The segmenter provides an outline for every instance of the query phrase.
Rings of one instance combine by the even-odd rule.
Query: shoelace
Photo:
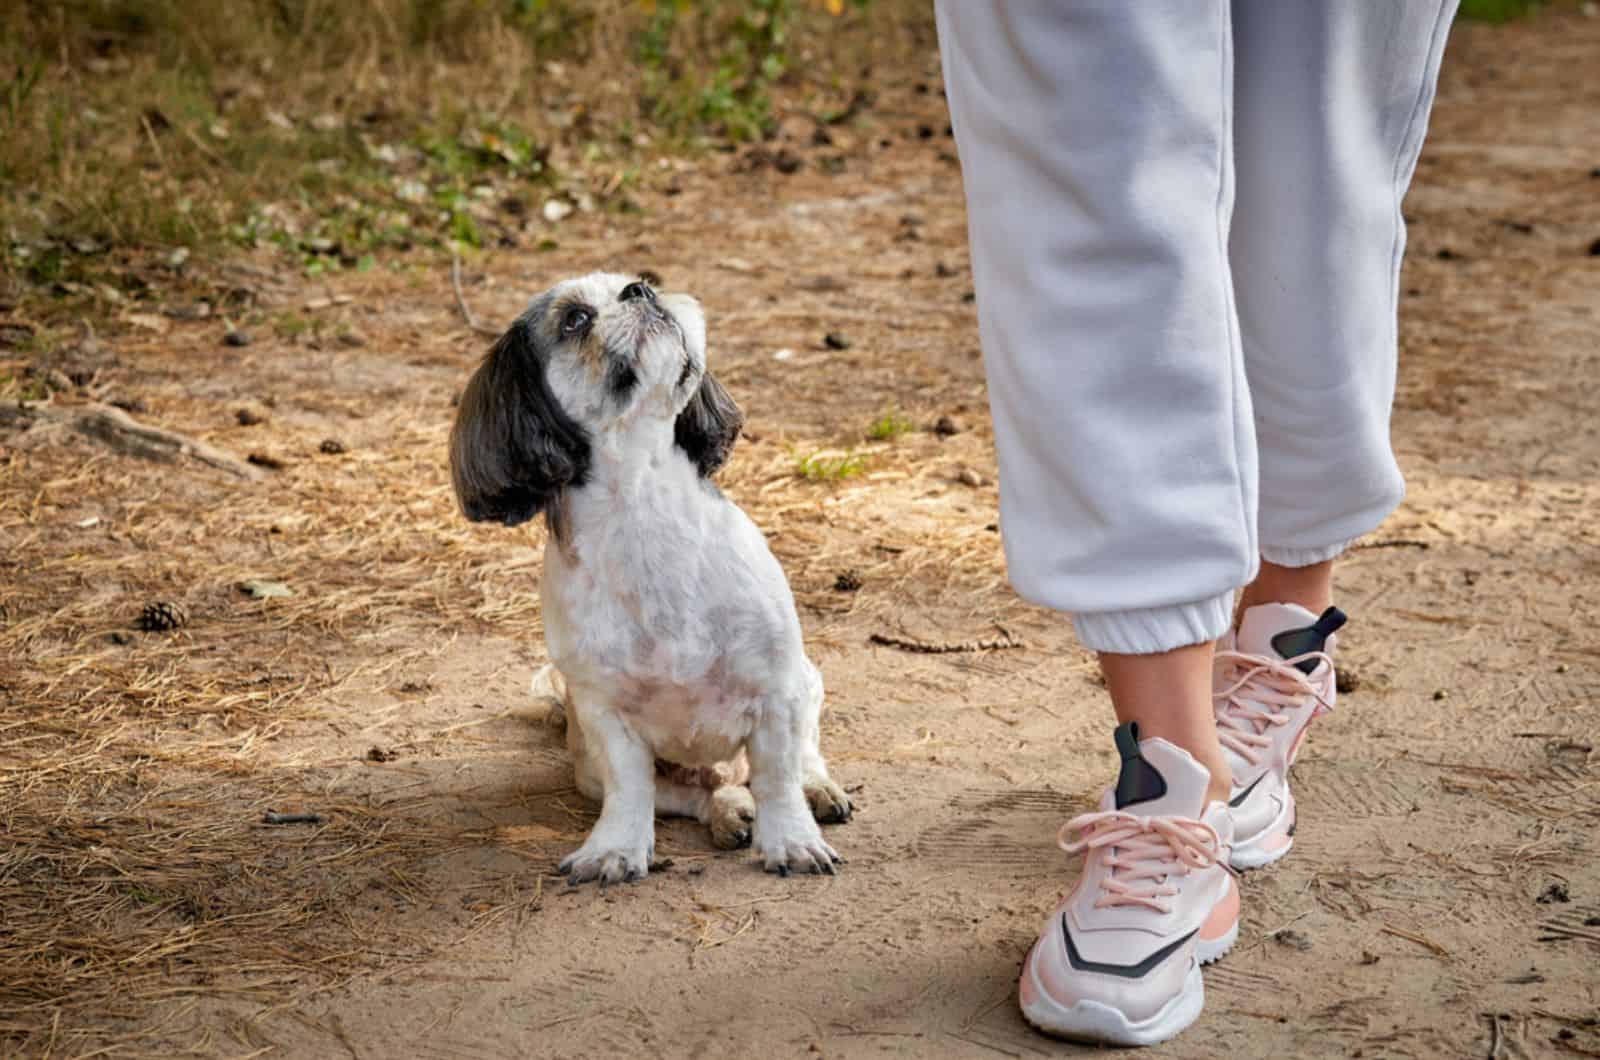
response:
[[[1120,811],[1102,811],[1084,814],[1069,820],[1058,833],[1058,843],[1067,853],[1113,847],[1104,860],[1110,872],[1100,881],[1100,893],[1094,902],[1095,908],[1139,904],[1166,915],[1172,909],[1163,899],[1174,897],[1180,890],[1170,877],[1221,864],[1227,869],[1221,838],[1211,826],[1194,819],[1170,816],[1144,817]],[[1080,834],[1076,840],[1069,839],[1073,831]]]
[[[1234,651],[1217,651],[1215,659],[1232,684],[1213,695],[1219,742],[1252,765],[1259,764],[1262,751],[1271,746],[1272,741],[1265,731],[1270,727],[1286,725],[1292,720],[1282,713],[1284,707],[1299,707],[1308,696],[1316,702],[1316,714],[1332,709],[1332,705],[1319,694],[1306,675],[1293,664],[1307,660],[1326,661],[1331,667],[1333,658],[1324,652],[1311,652],[1280,661]]]

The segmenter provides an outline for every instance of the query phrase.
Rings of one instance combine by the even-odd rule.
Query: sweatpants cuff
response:
[[[1197,602],[1153,608],[1112,612],[1074,613],[1072,620],[1079,641],[1091,651],[1123,654],[1156,654],[1186,646],[1215,640],[1229,629],[1233,619],[1234,592],[1230,590],[1213,598]]]
[[[1357,540],[1353,538],[1332,545],[1315,548],[1288,548],[1263,545],[1259,549],[1263,559],[1278,566],[1294,568],[1309,566],[1336,558],[1348,549]]]

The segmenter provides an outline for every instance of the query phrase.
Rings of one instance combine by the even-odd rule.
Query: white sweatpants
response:
[[[1255,576],[1260,558],[1295,567],[1330,559],[1392,512],[1405,490],[1388,438],[1397,353],[1396,308],[1405,231],[1399,205],[1417,161],[1454,0],[938,0],[937,15],[948,99],[963,167],[977,304],[1000,467],[1002,528],[1011,581],[1024,598],[1071,613],[1081,642],[1098,652],[1153,653],[1216,638],[1229,627],[1234,592]]]

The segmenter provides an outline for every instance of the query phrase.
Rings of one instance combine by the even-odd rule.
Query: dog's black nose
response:
[[[619,296],[621,302],[626,302],[641,298],[652,302],[655,298],[655,293],[648,285],[642,282],[633,282],[624,287]]]

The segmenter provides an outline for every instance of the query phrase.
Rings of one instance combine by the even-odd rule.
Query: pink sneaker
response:
[[[1019,989],[1022,1014],[1035,1028],[1060,1037],[1119,1045],[1149,1045],[1175,1037],[1198,1017],[1205,1001],[1200,965],[1219,959],[1233,946],[1238,930],[1239,894],[1227,864],[1232,829],[1228,808],[1220,802],[1204,804],[1210,773],[1185,751],[1160,738],[1138,741],[1136,724],[1119,725],[1114,736],[1123,761],[1118,783],[1102,797],[1100,811],[1075,817],[1062,828],[1061,844],[1067,852],[1086,851],[1083,871],[1075,887],[1054,911],[1024,963]]]
[[[1347,620],[1340,610],[1330,607],[1320,617],[1297,605],[1272,603],[1246,609],[1237,636],[1229,632],[1216,646],[1214,706],[1219,738],[1232,771],[1231,807],[1235,831],[1230,864],[1237,869],[1257,868],[1277,861],[1291,849],[1296,821],[1295,803],[1289,789],[1288,774],[1312,719],[1335,705],[1334,634]]]

